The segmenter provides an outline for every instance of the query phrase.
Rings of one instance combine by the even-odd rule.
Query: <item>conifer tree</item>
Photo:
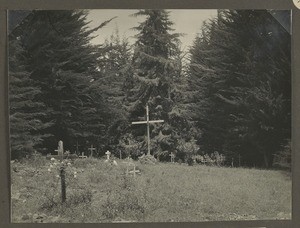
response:
[[[176,89],[175,83],[181,76],[181,63],[178,57],[179,47],[178,33],[172,33],[172,23],[169,19],[169,13],[164,10],[141,10],[133,16],[142,16],[146,17],[145,21],[141,23],[135,28],[138,32],[132,61],[133,75],[126,81],[127,95],[127,105],[129,113],[129,121],[135,121],[141,119],[145,119],[145,105],[149,105],[151,119],[163,119],[166,123],[151,126],[151,141],[152,139],[151,153],[162,159],[167,159],[170,152],[176,150],[177,140],[181,132],[176,126],[185,121],[180,118],[180,114],[176,110],[175,101],[178,95]],[[133,126],[132,131],[133,136],[141,145],[141,151],[146,152],[145,130],[145,126]]]
[[[218,18],[202,31],[203,35],[191,50],[190,76],[196,81],[191,80],[200,92],[194,99],[203,103],[199,113],[195,112],[200,117],[197,122],[204,132],[201,138],[202,147],[205,152],[212,152],[216,150],[234,158],[237,162],[237,157],[241,155],[245,165],[252,165],[269,167],[272,163],[273,155],[290,136],[290,34],[266,11],[239,11],[232,10],[228,11],[220,11]]]
[[[105,129],[106,133],[103,139],[106,143],[104,150],[109,149],[114,152],[119,156],[119,140],[125,129],[128,125],[128,114],[124,106],[125,92],[126,89],[124,85],[129,74],[131,76],[131,57],[132,59],[131,47],[126,37],[121,38],[118,29],[116,29],[109,39],[106,39],[102,47],[103,53],[98,62],[98,67],[99,71],[97,72],[96,79],[94,83],[98,88],[101,88],[103,98],[108,107],[109,105],[110,115],[106,119],[106,127]]]
[[[50,122],[46,123],[41,121],[41,119],[44,115],[45,105],[36,99],[41,92],[40,88],[30,78],[30,73],[26,71],[24,55],[24,52],[17,37],[10,36],[9,45],[9,108],[10,132],[11,158],[13,159],[29,155],[38,147],[42,144],[43,140],[50,136],[41,133],[41,130],[50,126]]]
[[[44,142],[44,146],[48,148],[50,152],[56,148],[58,140],[63,140],[65,144],[65,148],[71,150],[75,148],[76,140],[82,145],[89,146],[96,143],[97,137],[104,133],[104,121],[109,111],[107,106],[105,106],[100,90],[92,83],[97,72],[97,62],[102,53],[100,46],[91,45],[90,40],[93,38],[92,33],[97,30],[106,25],[110,20],[104,22],[94,29],[89,29],[87,20],[86,22],[87,12],[82,10],[66,11],[33,11],[14,32],[19,37],[26,53],[27,65],[27,71],[31,72],[30,79],[35,81],[42,92],[37,97],[38,100],[45,103],[46,107],[43,122],[54,121],[53,126],[44,130],[44,132],[54,135]]]

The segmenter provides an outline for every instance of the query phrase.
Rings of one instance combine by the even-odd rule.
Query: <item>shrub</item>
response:
[[[193,160],[197,161],[195,162],[199,164],[204,164],[204,157],[201,155],[196,155],[192,156]]]
[[[151,155],[143,155],[139,157],[139,160],[141,164],[156,164],[157,162],[157,160]]]
[[[212,159],[214,164],[218,166],[222,166],[224,164],[225,160],[225,156],[221,154],[220,154],[216,151],[212,154],[211,155],[211,159]]]
[[[193,164],[193,159],[190,157],[189,156],[186,160],[186,163],[190,166],[194,165]]]
[[[225,156],[221,154],[217,153],[219,152],[215,152],[210,155],[206,154],[202,155],[204,156],[200,155],[196,155],[192,156],[192,159],[196,161],[199,164],[204,164],[212,166],[216,165],[217,166],[223,166],[225,162]]]
[[[273,166],[279,168],[291,171],[291,140],[288,140],[287,144],[283,147],[283,150],[278,153],[274,155]]]
[[[125,151],[125,153],[128,157],[129,155],[133,158],[136,159],[137,157],[142,155],[143,148],[142,143],[137,141],[132,135],[133,134],[125,134],[120,140],[119,142],[121,150]]]
[[[177,151],[178,149],[179,153],[183,153],[186,154],[187,157],[189,157],[193,155],[197,154],[197,151],[198,152],[200,148],[199,147],[196,143],[196,140],[192,139],[191,140],[187,142],[184,140],[179,140],[178,142]]]

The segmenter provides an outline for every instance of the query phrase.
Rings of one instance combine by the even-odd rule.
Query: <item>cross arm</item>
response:
[[[151,123],[161,123],[165,121],[163,120],[151,120],[153,121],[149,121],[150,124]],[[140,121],[136,122],[132,122],[132,124],[145,124],[149,123],[146,121]]]

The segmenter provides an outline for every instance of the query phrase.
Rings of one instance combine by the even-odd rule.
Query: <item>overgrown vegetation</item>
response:
[[[291,79],[290,52],[291,38],[288,31],[290,11],[242,10],[219,10],[216,17],[204,23],[192,47],[186,52],[181,51],[180,35],[172,30],[173,23],[166,10],[141,10],[132,16],[141,16],[146,19],[135,27],[137,33],[135,45],[130,46],[126,37],[120,38],[117,30],[103,45],[92,45],[90,41],[94,32],[105,26],[111,26],[110,22],[117,15],[111,15],[111,19],[100,23],[98,27],[89,29],[87,19],[88,11],[36,11],[31,12],[19,26],[11,31],[9,38],[10,114],[12,159],[32,154],[36,151],[45,154],[55,150],[59,140],[63,140],[65,149],[79,153],[86,150],[92,144],[98,148],[93,155],[102,157],[105,150],[109,149],[117,156],[137,158],[146,153],[145,128],[141,125],[131,126],[130,122],[145,118],[145,104],[150,106],[151,119],[163,119],[164,123],[151,126],[152,152],[159,161],[170,161],[170,153],[176,154],[175,161],[191,162],[196,159],[212,164],[209,158],[216,151],[226,157],[225,164],[230,166],[232,162],[251,167],[262,167],[283,166],[288,160],[282,152],[282,146],[291,138]],[[278,17],[288,22],[286,28],[277,22]],[[188,53],[190,57],[183,62],[183,57]]]
[[[155,165],[136,163],[142,173],[134,178],[130,175],[126,176],[126,165],[117,159],[119,166],[114,166],[97,159],[84,159],[71,162],[72,172],[66,172],[67,184],[67,200],[62,205],[60,197],[60,180],[57,176],[58,172],[48,171],[50,161],[42,157],[38,160],[28,159],[18,162],[11,163],[12,183],[12,222],[113,222],[122,221],[151,222],[229,220],[276,219],[291,219],[291,178],[279,171],[218,167],[200,165],[188,166],[184,164],[159,163]],[[76,178],[73,177],[76,171]]]

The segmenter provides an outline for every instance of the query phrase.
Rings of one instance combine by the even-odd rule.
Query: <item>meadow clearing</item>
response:
[[[141,173],[135,177],[126,174],[126,164],[121,160],[117,160],[118,166],[107,163],[102,159],[88,158],[69,161],[66,169],[67,199],[65,203],[61,204],[61,193],[59,171],[60,162],[47,160],[44,156],[36,159],[27,159],[11,163],[11,174],[12,222],[41,222],[45,223],[60,222],[72,222],[76,223],[87,222],[92,223],[107,222],[182,222],[240,220],[291,219],[291,176],[281,171],[242,168],[214,167],[202,165],[189,166],[185,164],[171,163],[145,164],[135,161],[137,168]]]

